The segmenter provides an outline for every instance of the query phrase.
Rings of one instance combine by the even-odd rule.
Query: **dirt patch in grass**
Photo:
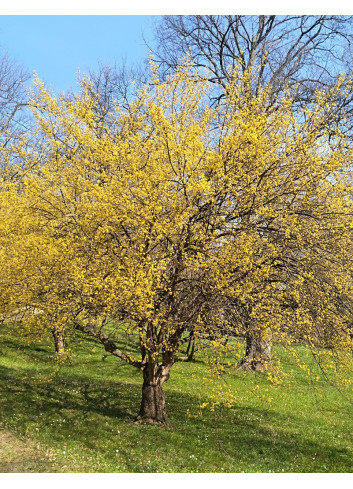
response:
[[[47,451],[44,451],[40,445],[36,445],[20,439],[13,434],[5,430],[0,427],[0,473],[19,473],[26,472],[30,473],[45,472],[59,472],[53,463],[51,454]]]

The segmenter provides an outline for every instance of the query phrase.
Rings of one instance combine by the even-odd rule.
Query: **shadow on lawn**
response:
[[[22,410],[29,420],[41,413],[47,417],[67,411],[75,412],[79,418],[91,412],[110,417],[115,417],[127,420],[132,418],[129,412],[129,397],[124,384],[100,381],[85,383],[80,379],[76,381],[68,380],[59,376],[47,383],[42,380],[38,381],[34,378],[29,379],[23,376],[23,371],[20,372],[0,365],[0,393],[3,400],[1,414],[5,419],[12,414],[16,414],[15,407],[19,415]]]
[[[197,455],[197,470],[201,472],[219,471],[219,467],[224,466],[227,472],[250,470],[255,461],[254,471],[319,472],[352,472],[351,451],[314,440],[307,434],[302,420],[294,415],[289,417],[274,410],[249,408],[219,409],[215,414],[205,410],[201,418],[189,419],[186,413],[186,408],[197,409],[198,401],[190,395],[167,389],[167,403],[171,426],[166,429],[148,426],[134,426],[132,422],[139,409],[141,384],[92,378],[88,383],[86,379],[65,377],[65,373],[59,373],[49,384],[30,377],[22,370],[0,366],[0,421],[26,435],[28,428],[34,434],[36,429],[55,442],[75,441],[90,449],[100,450],[102,444],[112,433],[117,424],[126,426],[126,436],[133,447],[137,442],[141,452],[152,453],[162,448],[163,454],[157,463],[146,466],[146,471],[171,471],[163,466],[168,457],[174,456],[173,472],[195,472],[195,461],[190,458],[191,452]],[[287,428],[298,422],[298,430]],[[131,471],[137,471],[136,466],[131,462]]]
[[[324,441],[318,436],[313,436],[313,431],[309,420],[304,421],[294,414],[289,416],[270,409],[260,409],[244,407],[233,409],[221,408],[213,415],[209,412],[187,424],[187,428],[180,426],[180,430],[190,439],[198,437],[200,433],[208,433],[207,438],[200,439],[199,446],[212,444],[218,452],[219,461],[223,460],[222,465],[228,467],[228,471],[265,472],[353,472],[352,450],[338,445],[336,440]],[[171,405],[183,402],[184,396],[177,395],[168,395],[168,400]],[[178,421],[173,412],[172,421]],[[315,435],[319,434],[320,429],[318,426]],[[211,466],[204,471],[213,471]]]

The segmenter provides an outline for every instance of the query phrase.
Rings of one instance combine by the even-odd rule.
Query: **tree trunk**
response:
[[[53,330],[52,329],[52,334],[54,339],[55,349],[55,353],[60,356],[64,354],[65,352],[64,336],[62,332],[61,331]]]
[[[255,371],[266,371],[271,365],[271,339],[269,338],[265,339],[256,337],[255,335],[248,334],[246,337],[246,349],[245,354],[243,358],[238,365],[238,369],[244,370]]]
[[[186,352],[187,360],[188,361],[190,362],[191,361],[195,362],[195,353],[194,355],[195,349],[195,339],[193,335],[192,335],[189,340]]]
[[[168,380],[170,367],[169,368],[148,363],[145,367],[143,372],[142,400],[139,414],[136,421],[143,424],[150,424],[162,426],[168,424],[168,420],[166,412],[165,396],[163,388],[163,383]]]

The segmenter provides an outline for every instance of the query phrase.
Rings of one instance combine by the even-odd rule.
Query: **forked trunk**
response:
[[[158,426],[168,425],[168,420],[166,410],[165,396],[163,388],[163,384],[169,377],[169,368],[163,367],[156,365],[147,364],[143,371],[143,375],[142,398],[140,410],[137,420],[138,423],[160,425]]]
[[[242,360],[238,363],[238,368],[242,370],[257,371],[266,371],[271,365],[271,339],[269,338],[265,339],[250,335],[246,335],[246,349],[245,354]]]

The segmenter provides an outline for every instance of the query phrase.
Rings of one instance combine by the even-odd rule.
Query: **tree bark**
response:
[[[243,358],[238,365],[238,369],[244,370],[255,371],[266,371],[271,365],[271,339],[269,338],[265,339],[254,336],[256,335],[247,334],[246,337],[246,349],[245,354]]]
[[[55,349],[55,353],[60,356],[64,354],[65,352],[64,336],[62,332],[61,331],[53,330],[52,329],[52,334],[54,339]]]
[[[192,335],[189,340],[186,352],[187,360],[188,361],[195,361],[195,353],[194,355],[195,349],[195,339],[193,335]]]
[[[143,370],[142,400],[139,414],[136,421],[142,424],[150,424],[164,426],[168,424],[168,420],[166,412],[165,394],[164,393],[163,384],[169,377],[169,367],[159,366],[155,364],[148,363]]]

